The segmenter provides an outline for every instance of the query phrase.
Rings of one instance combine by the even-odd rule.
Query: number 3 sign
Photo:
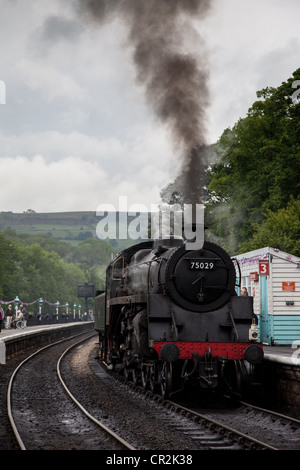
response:
[[[269,261],[259,261],[259,274],[262,275],[269,275]]]

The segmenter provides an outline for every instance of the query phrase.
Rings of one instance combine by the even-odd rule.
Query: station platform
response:
[[[44,329],[46,330],[59,328],[58,329],[69,327],[80,324],[84,323],[82,322],[67,322],[69,323],[46,324],[30,326],[27,326],[22,329],[17,329],[19,328],[13,329],[8,329],[2,328],[2,330],[0,334],[0,341],[4,340],[12,336],[19,335],[34,334],[34,332],[39,332]],[[94,323],[92,322],[83,322],[86,323]]]
[[[287,346],[263,346],[264,352],[264,360],[268,361],[277,362],[283,364],[291,365],[296,366],[300,366],[300,343],[297,347]]]
[[[23,350],[33,345],[40,346],[47,343],[50,337],[54,340],[64,337],[64,336],[83,331],[93,331],[94,327],[94,321],[85,321],[83,322],[73,322],[53,324],[46,324],[26,327],[22,329],[5,329],[3,328],[0,334],[0,364],[6,364],[7,359],[8,359],[14,355],[19,351]]]

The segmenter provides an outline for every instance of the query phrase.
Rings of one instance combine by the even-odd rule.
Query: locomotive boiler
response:
[[[235,291],[237,277],[235,264],[228,254],[218,245],[206,241],[200,250],[187,250],[183,239],[172,238],[144,242],[124,250],[107,267],[105,291],[97,294],[95,301],[95,329],[99,332],[100,357],[109,367],[123,374],[129,379],[166,397],[190,385],[198,387],[202,390],[212,390],[234,395],[239,393],[252,382],[256,366],[264,359],[262,345],[258,343],[258,332],[252,297],[238,297]]]

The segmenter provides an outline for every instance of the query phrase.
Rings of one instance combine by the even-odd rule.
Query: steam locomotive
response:
[[[255,370],[263,359],[263,347],[258,342],[257,319],[253,311],[253,297],[238,297],[235,291],[237,276],[235,263],[221,247],[206,241],[200,250],[187,250],[183,239],[171,238],[143,242],[124,250],[109,264],[106,274],[106,289],[102,292],[97,292],[95,300],[95,328],[99,335],[99,355],[108,367],[124,374],[126,378],[167,397],[191,385],[202,390],[218,391],[232,395],[243,394],[243,389],[253,382]]]

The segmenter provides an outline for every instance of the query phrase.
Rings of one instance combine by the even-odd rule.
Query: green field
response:
[[[50,213],[40,213],[30,212],[22,213],[0,212],[0,233],[6,230],[12,230],[18,234],[41,235],[47,235],[51,236],[57,240],[68,242],[75,245],[88,238],[92,238],[97,239],[96,230],[97,225],[101,219],[96,213],[87,211],[88,212],[72,212]],[[135,241],[129,239],[120,241],[117,237],[115,240],[107,240],[113,246],[123,249],[135,243]],[[116,232],[119,233],[118,213],[116,213]]]
[[[96,226],[98,221],[95,212],[63,212],[61,213],[24,213],[20,214],[14,213],[0,213],[0,230],[11,229],[18,233],[35,234],[48,234],[59,240],[69,240],[67,241],[82,239],[86,238],[86,232],[89,232],[89,237],[96,238]]]

